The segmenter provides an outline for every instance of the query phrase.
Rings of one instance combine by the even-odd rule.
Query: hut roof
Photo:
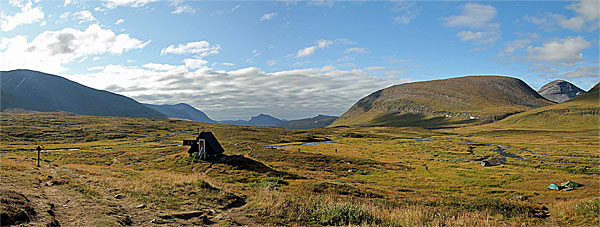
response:
[[[197,139],[204,139],[206,142],[205,146],[206,146],[207,151],[210,153],[222,153],[225,151],[224,150],[214,135],[210,132],[201,132]]]

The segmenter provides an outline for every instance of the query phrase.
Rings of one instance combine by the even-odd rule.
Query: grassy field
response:
[[[343,127],[303,130],[207,124],[198,122],[128,118],[77,116],[61,113],[1,113],[0,187],[2,220],[14,219],[36,225],[50,224],[95,226],[132,225],[212,225],[221,226],[244,225],[290,225],[297,226],[350,225],[404,226],[427,225],[439,226],[560,225],[598,225],[600,209],[600,183],[598,178],[600,159],[598,130],[580,128],[568,131],[518,130],[509,128],[480,126],[456,129],[428,130],[416,127]],[[212,162],[193,162],[180,144],[182,140],[195,138],[198,131],[212,131],[224,147],[226,156]],[[564,182],[568,179],[585,185],[572,191],[546,191],[547,184]],[[504,164],[488,167],[481,167],[480,161],[499,155],[498,146],[505,148],[504,152],[511,155]],[[270,148],[266,146],[298,144],[304,142],[328,142],[319,145]],[[36,167],[37,145],[43,145],[41,168]],[[517,196],[523,199],[509,199]]]

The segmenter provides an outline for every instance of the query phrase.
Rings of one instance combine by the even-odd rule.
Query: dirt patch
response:
[[[11,190],[0,189],[0,225],[3,226],[19,224],[29,222],[36,214],[36,213],[28,198],[24,195]]]

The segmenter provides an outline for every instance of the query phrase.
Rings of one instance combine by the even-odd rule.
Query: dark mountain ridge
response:
[[[220,121],[217,123],[224,124],[240,125],[249,126],[274,126],[277,124],[286,121],[264,114],[259,114],[259,115],[252,117],[249,121],[241,120],[230,120]]]
[[[330,124],[334,122],[337,117],[335,116],[318,115],[318,116],[310,118],[300,119],[287,121],[276,124],[275,127],[277,127],[289,129],[302,129],[323,128],[329,126]]]
[[[184,119],[201,122],[210,123],[218,123],[211,119],[203,112],[187,104],[183,103],[172,105],[162,105],[144,104],[144,105],[161,113],[169,117],[174,118]]]
[[[0,100],[1,111],[13,109],[18,109],[49,112],[47,111],[59,111],[82,115],[126,117],[136,117],[166,119],[165,115],[151,109],[128,97],[106,91],[94,89],[55,75],[29,70],[13,70],[9,71],[0,71],[1,95],[1,102]]]

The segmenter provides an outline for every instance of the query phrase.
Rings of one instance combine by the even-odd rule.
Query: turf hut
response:
[[[224,150],[214,135],[210,132],[201,132],[195,140],[184,140],[183,143],[184,146],[190,146],[188,152],[191,157],[198,158],[202,160],[206,160],[220,155],[224,152]]]

